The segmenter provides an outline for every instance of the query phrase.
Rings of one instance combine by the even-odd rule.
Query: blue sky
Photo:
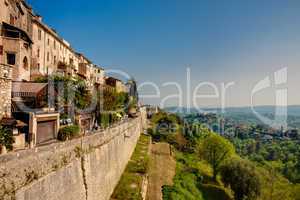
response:
[[[212,82],[220,89],[221,83],[236,82],[229,90],[225,98],[227,106],[242,106],[249,105],[251,90],[258,81],[270,75],[271,79],[274,72],[284,67],[288,68],[288,82],[278,88],[288,88],[288,104],[300,104],[299,84],[300,66],[300,1],[296,0],[166,0],[127,0],[118,1],[90,0],[88,4],[81,0],[72,1],[66,0],[52,0],[50,4],[40,0],[28,0],[36,12],[43,16],[43,20],[58,31],[60,35],[70,42],[75,49],[83,53],[93,61],[107,69],[120,69],[134,76],[139,83],[150,81],[158,85],[161,91],[160,98],[149,98],[143,101],[147,103],[159,104],[164,97],[176,91],[175,86],[162,86],[166,82],[178,82],[182,88],[183,92],[182,96],[184,105],[188,103],[186,84],[186,68],[189,67],[191,71],[191,91],[198,84],[204,81]],[[278,87],[273,86],[256,95],[255,100],[256,105],[269,105],[274,104],[275,91]],[[198,103],[204,106],[220,106],[221,98],[200,99]],[[166,105],[178,105],[178,99],[174,98],[166,101]],[[204,94],[212,93],[211,88],[203,87],[199,93]],[[154,93],[150,87],[144,87],[141,93],[146,94]]]

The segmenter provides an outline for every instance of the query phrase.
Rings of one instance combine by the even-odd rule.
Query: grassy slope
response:
[[[228,191],[218,184],[212,182],[212,171],[209,165],[203,162],[197,160],[194,154],[189,154],[177,153],[176,157],[177,163],[176,175],[174,178],[174,185],[170,187],[171,186],[165,186],[163,192],[165,200],[183,200],[187,199],[192,200],[231,200],[232,198]]]
[[[116,188],[111,198],[113,200],[142,200],[141,191],[143,176],[147,173],[148,165],[148,150],[150,141],[150,137],[145,135],[141,135],[141,136],[136,147],[134,152]]]

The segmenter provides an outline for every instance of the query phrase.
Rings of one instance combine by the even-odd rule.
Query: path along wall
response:
[[[143,130],[146,120],[145,111],[136,118],[132,119],[117,126],[95,134],[78,139],[61,143],[57,143],[43,147],[16,153],[11,153],[6,155],[0,156],[0,199],[33,200],[105,200],[109,199],[123,172],[133,152],[140,134]]]

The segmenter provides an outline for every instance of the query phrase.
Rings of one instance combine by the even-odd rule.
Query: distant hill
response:
[[[165,111],[175,113],[183,117],[189,114],[203,113],[207,112],[208,113],[213,112],[218,114],[222,114],[225,117],[227,117],[237,122],[246,123],[262,123],[253,112],[251,108],[252,107],[229,107],[225,109],[225,113],[223,114],[221,109],[219,108],[204,108],[200,111],[194,108],[186,109],[188,108],[180,107],[181,108],[175,107],[169,107],[164,109]],[[288,121],[288,126],[294,128],[300,128],[300,106],[288,106],[287,111],[288,116],[287,123]],[[254,107],[255,111],[262,115],[272,119],[274,118],[275,110],[275,106],[256,106],[258,107]]]
[[[197,108],[176,107],[168,107],[163,109],[167,111],[168,112],[170,112],[182,114],[189,114],[203,112],[212,112],[221,113],[221,108],[202,108],[200,112]],[[225,108],[225,113],[229,114],[232,113],[249,114],[253,114],[251,107],[229,107]],[[254,107],[255,111],[261,114],[268,115],[274,115],[275,111],[275,106],[258,106]],[[289,116],[300,116],[300,105],[295,105],[291,106],[288,106],[287,110]]]

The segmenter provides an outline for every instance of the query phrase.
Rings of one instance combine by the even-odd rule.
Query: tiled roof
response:
[[[21,93],[25,95],[26,96],[35,96],[37,94],[47,86],[47,83],[42,83],[24,82],[13,82],[12,85],[12,93]]]

